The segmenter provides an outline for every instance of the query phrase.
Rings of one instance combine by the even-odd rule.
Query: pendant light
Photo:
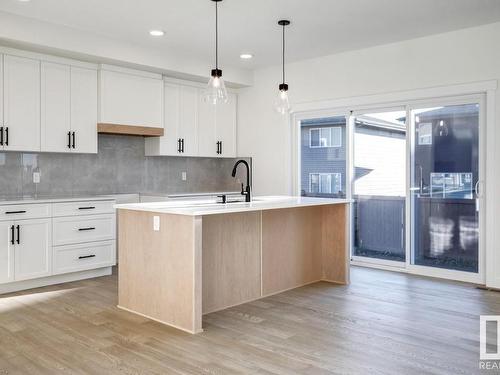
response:
[[[285,83],[285,27],[291,24],[289,20],[278,20],[278,25],[282,26],[282,82],[279,86],[279,91],[278,96],[275,102],[275,108],[279,113],[284,115],[289,112],[290,108],[289,100],[288,95],[288,84]]]
[[[222,70],[218,66],[218,2],[223,0],[210,0],[215,2],[215,69],[211,69],[211,76],[209,80],[208,85],[204,97],[206,101],[211,103],[215,105],[219,103],[226,103],[228,100],[227,90],[226,89],[225,84],[222,78]]]

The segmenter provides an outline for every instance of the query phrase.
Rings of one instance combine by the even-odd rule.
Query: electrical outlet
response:
[[[37,184],[40,183],[41,175],[40,177],[40,172],[33,172],[33,183]]]
[[[154,216],[153,225],[153,230],[156,231],[160,231],[160,217],[158,216]]]
[[[186,181],[187,179],[187,172],[184,171],[181,173],[181,177],[182,181]]]

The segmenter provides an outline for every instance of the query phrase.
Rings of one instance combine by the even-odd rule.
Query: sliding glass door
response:
[[[399,110],[354,113],[351,123],[354,128],[353,145],[353,174],[352,197],[354,201],[352,209],[353,244],[352,255],[359,260],[366,262],[393,265],[404,267],[406,256],[405,234],[406,176],[406,135],[407,131],[406,122],[406,112],[403,108]]]
[[[480,270],[481,251],[480,253],[481,201],[480,191],[481,171],[480,133],[482,118],[482,100],[473,100],[451,105],[441,104],[438,100],[430,106],[412,106],[410,113],[412,129],[411,176],[411,248],[410,265],[419,266],[426,274],[426,270],[433,269],[433,274],[452,274],[454,270],[461,273],[478,274]]]
[[[480,95],[458,98],[443,98],[430,101],[413,101],[401,102],[399,107],[335,111],[340,115],[326,116],[303,115],[298,122],[298,169],[297,190],[303,196],[353,199],[350,215],[351,253],[353,262],[362,265],[393,267],[412,273],[480,283],[484,278],[482,228],[484,222],[482,204],[484,153],[484,98]]]

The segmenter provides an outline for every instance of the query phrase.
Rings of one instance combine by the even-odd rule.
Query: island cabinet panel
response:
[[[294,208],[262,211],[262,290],[264,296],[269,295],[321,280],[322,276],[322,207],[304,207],[302,208]]]
[[[191,333],[201,332],[201,218],[198,217],[126,210],[118,210],[120,255],[119,256],[119,307]],[[154,216],[159,217],[159,230],[154,230]]]
[[[350,279],[349,270],[350,257],[349,248],[349,238],[348,234],[349,226],[349,205],[330,205],[322,207],[322,280],[342,284],[348,284]]]
[[[204,314],[212,312],[260,298],[261,294],[261,212],[246,212],[222,215],[209,215],[203,217],[202,264],[203,293],[202,308]]]

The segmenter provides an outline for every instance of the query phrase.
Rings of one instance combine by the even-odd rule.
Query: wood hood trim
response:
[[[160,128],[144,126],[135,126],[115,124],[105,123],[97,123],[97,132],[103,134],[133,135],[140,136],[151,137],[164,136],[164,129]]]

